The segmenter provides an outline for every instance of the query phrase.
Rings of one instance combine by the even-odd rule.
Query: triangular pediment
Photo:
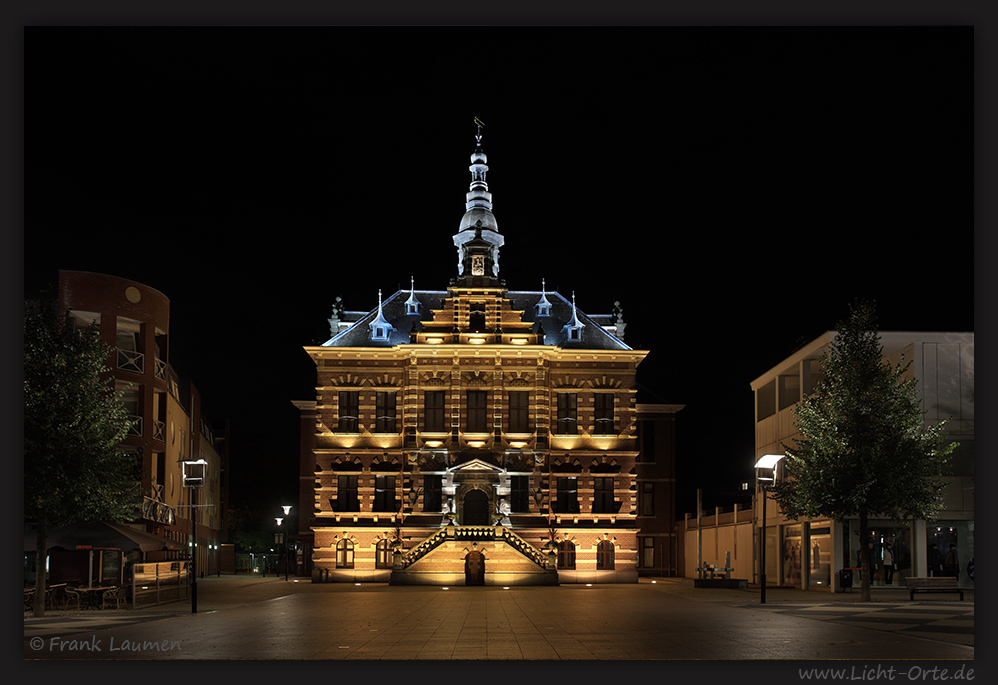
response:
[[[447,470],[453,473],[462,472],[483,472],[500,473],[505,470],[493,464],[487,462],[481,459],[475,458]]]

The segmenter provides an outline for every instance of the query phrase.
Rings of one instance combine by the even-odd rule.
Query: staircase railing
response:
[[[448,526],[427,538],[403,554],[401,561],[403,570],[428,554],[434,549],[447,540],[498,540],[502,541],[527,558],[543,568],[547,568],[547,559],[545,554],[508,528],[502,527],[472,526]]]

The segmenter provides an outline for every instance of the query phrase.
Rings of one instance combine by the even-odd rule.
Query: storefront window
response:
[[[801,525],[784,526],[783,553],[782,557],[784,578],[784,584],[794,587],[800,587],[801,583]]]
[[[939,521],[926,526],[927,569],[930,576],[955,576],[961,587],[974,588],[974,521]]]
[[[830,583],[832,550],[831,533],[831,521],[814,522],[810,525],[808,542],[809,550],[805,558],[808,571],[808,587],[828,587]]]
[[[871,522],[868,532],[867,544],[870,550],[871,574],[871,586],[904,586],[904,578],[916,575],[912,556],[911,531],[910,526],[884,522]],[[861,568],[858,522],[854,520],[844,527],[846,554],[845,567]],[[855,576],[854,583],[859,583],[859,577]]]

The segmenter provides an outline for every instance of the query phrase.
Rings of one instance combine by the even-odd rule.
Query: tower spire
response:
[[[487,273],[475,275],[498,280],[499,268],[498,264],[499,250],[505,240],[498,230],[496,220],[492,210],[492,195],[489,191],[486,179],[488,169],[487,157],[482,148],[482,130],[485,124],[476,116],[474,120],[476,145],[469,168],[472,178],[466,198],[466,210],[461,222],[458,233],[453,236],[453,241],[458,253],[458,278],[465,278],[470,275],[466,266],[470,256],[465,246],[472,241],[477,241],[478,245],[475,250],[488,264]]]

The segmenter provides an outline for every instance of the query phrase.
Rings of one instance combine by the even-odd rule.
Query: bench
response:
[[[904,579],[910,594],[910,599],[913,600],[916,592],[924,592],[928,593],[943,592],[959,592],[961,602],[964,598],[964,591],[959,587],[957,578],[953,577],[910,577]]]

